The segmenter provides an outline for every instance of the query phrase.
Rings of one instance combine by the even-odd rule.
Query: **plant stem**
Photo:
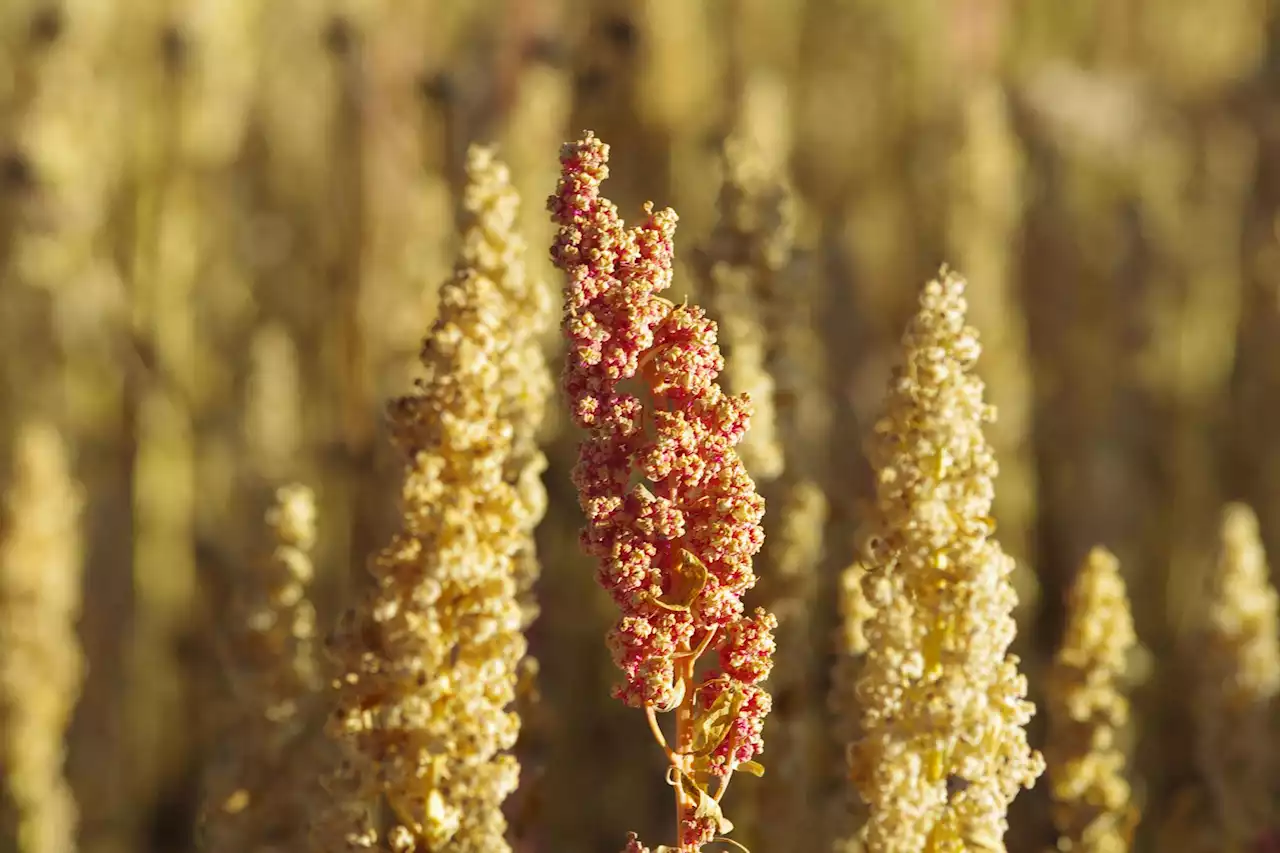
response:
[[[655,708],[651,705],[646,705],[645,710],[647,719],[652,733],[655,739],[666,755],[669,761],[673,764],[677,761],[675,754],[668,745],[657,720]]]
[[[684,685],[683,697],[676,711],[674,764],[680,774],[686,774],[690,770],[687,753],[692,739],[692,706],[694,699],[693,673],[696,659],[692,656],[678,662],[678,676]],[[677,831],[676,835],[677,849],[682,853],[696,853],[696,846],[691,843],[686,844],[685,831],[685,818],[691,806],[683,785],[677,777],[677,783],[675,787]]]

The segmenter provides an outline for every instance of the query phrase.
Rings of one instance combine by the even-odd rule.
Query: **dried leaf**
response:
[[[656,605],[670,611],[688,612],[705,587],[709,574],[706,566],[697,556],[684,549],[680,549],[679,556],[672,570],[672,579],[671,589],[663,595],[653,599]]]
[[[692,722],[693,731],[690,753],[696,756],[704,756],[713,753],[724,741],[738,716],[745,701],[745,694],[739,685],[731,684],[729,689],[717,696],[710,708],[700,712]]]
[[[723,814],[719,803],[712,797],[691,777],[687,774],[681,773],[679,777],[681,786],[685,794],[696,801],[694,817],[698,819],[710,819],[715,823],[717,834],[725,834],[733,830],[733,824]]]
[[[674,692],[670,702],[664,705],[655,703],[653,706],[655,710],[661,713],[667,713],[676,709],[683,701],[685,695],[686,689],[684,680],[679,679],[673,682],[673,688]]]

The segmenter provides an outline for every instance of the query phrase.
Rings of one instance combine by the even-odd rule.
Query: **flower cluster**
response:
[[[1230,504],[1222,511],[1220,553],[1211,578],[1198,703],[1200,763],[1208,782],[1224,836],[1236,845],[1250,844],[1274,825],[1274,799],[1269,762],[1274,702],[1280,693],[1279,597],[1272,584],[1256,515],[1245,504]]]
[[[219,710],[219,729],[227,735],[228,746],[212,761],[205,782],[201,848],[209,852],[244,850],[273,837],[287,836],[305,822],[305,799],[292,785],[280,785],[280,778],[292,769],[308,719],[307,708],[322,685],[313,646],[316,616],[308,593],[314,574],[310,553],[317,535],[315,495],[305,486],[295,484],[279,488],[265,519],[275,546],[241,585],[244,592],[236,604],[237,630],[222,647],[229,694]]]
[[[1091,550],[1072,587],[1068,602],[1066,630],[1054,663],[1049,690],[1049,731],[1047,751],[1054,804],[1054,820],[1059,832],[1058,850],[1068,853],[1125,853],[1138,816],[1131,802],[1131,788],[1125,776],[1125,758],[1117,737],[1129,719],[1129,702],[1119,688],[1129,656],[1137,642],[1130,605],[1117,558],[1101,547]]]
[[[706,249],[699,256],[704,299],[718,320],[721,344],[726,354],[726,369],[720,380],[731,392],[749,394],[753,404],[752,431],[743,441],[738,451],[753,478],[766,481],[777,478],[785,466],[784,451],[775,420],[775,381],[768,363],[772,317],[766,317],[783,269],[790,259],[793,226],[787,190],[762,164],[745,141],[735,138],[726,144],[725,179],[720,192],[718,221]]]
[[[460,256],[462,265],[495,283],[507,304],[505,311],[516,320],[507,331],[511,340],[498,356],[499,373],[500,417],[511,424],[512,440],[505,468],[507,481],[515,486],[534,523],[546,513],[547,495],[540,477],[548,464],[536,438],[555,382],[541,348],[541,339],[552,324],[552,299],[545,285],[528,279],[524,261],[527,245],[517,230],[520,199],[512,183],[510,169],[496,157],[491,147],[472,146],[467,153],[467,173],[477,178],[466,184],[462,206],[472,225],[464,230]],[[538,614],[532,588],[540,571],[530,523],[524,543],[518,548],[514,559],[518,592],[526,629]]]
[[[966,322],[963,279],[946,271],[923,290],[919,309],[903,337],[904,361],[891,380],[885,416],[877,423],[868,454],[877,475],[875,523],[866,548],[864,588],[875,611],[865,628],[869,646],[857,691],[863,704],[863,736],[852,751],[854,780],[870,810],[866,837],[868,850],[907,853],[920,851],[1003,850],[1007,807],[1022,786],[1029,787],[1043,770],[1043,759],[1028,747],[1025,728],[1034,711],[1015,657],[1007,653],[1015,633],[1015,594],[1008,578],[1014,566],[994,539],[990,515],[996,466],[982,428],[995,414],[983,401],[983,384],[974,372],[979,349],[976,333]]]
[[[840,572],[837,590],[837,611],[839,619],[834,634],[835,662],[832,669],[830,689],[827,698],[827,707],[832,719],[829,741],[844,752],[861,738],[861,711],[857,690],[864,656],[868,649],[866,625],[875,612],[865,597],[863,582],[867,567],[856,561]],[[865,816],[865,804],[846,773],[841,772],[841,777],[833,787],[835,796],[829,798],[829,820],[836,838],[831,849],[837,853],[856,853],[863,850],[859,835]]]
[[[608,147],[589,133],[561,151],[562,177],[547,206],[559,228],[551,258],[568,276],[562,329],[569,343],[563,383],[575,422],[588,433],[573,474],[587,519],[582,546],[599,561],[598,579],[622,611],[608,642],[624,677],[616,695],[649,713],[676,711],[676,739],[668,751],[680,817],[679,850],[695,850],[728,827],[706,786],[717,777],[717,799],[735,769],[759,770],[752,759],[761,749],[759,730],[771,702],[759,685],[772,667],[774,616],[761,611],[745,616],[741,597],[755,582],[751,561],[763,542],[761,521],[765,507],[735,450],[748,427],[749,399],[724,394],[715,380],[723,366],[714,325],[698,307],[674,304],[659,294],[671,284],[675,213],[646,205],[644,222],[628,230],[599,188],[607,173]],[[694,663],[705,652],[718,658],[719,669],[695,678]],[[667,746],[655,722],[654,733]]]
[[[494,229],[515,218],[496,214],[514,205],[505,169],[497,169],[491,156],[473,151],[468,160],[467,208],[471,216],[460,270],[441,290],[439,314],[420,356],[426,373],[415,392],[391,405],[391,433],[405,460],[402,528],[370,565],[375,583],[363,605],[347,615],[331,643],[341,669],[330,733],[344,748],[345,759],[328,782],[351,825],[340,831],[337,819],[316,827],[317,841],[344,849],[378,848],[378,833],[357,805],[384,799],[396,821],[384,840],[391,851],[440,850],[455,853],[497,853],[508,850],[502,804],[517,785],[519,766],[512,753],[521,723],[511,707],[516,695],[518,668],[526,650],[515,561],[522,553],[531,560],[531,533],[543,508],[535,493],[519,485],[521,466],[512,464],[518,430],[532,418],[534,391],[524,395],[511,373],[513,348],[530,357],[521,313],[534,299],[523,276],[506,274],[518,258],[500,248],[509,245]]]
[[[58,853],[75,849],[77,818],[75,799],[63,776],[64,734],[77,699],[85,667],[75,628],[81,606],[82,545],[80,520],[83,498],[79,485],[73,481],[66,447],[59,433],[46,423],[25,424],[18,435],[13,484],[7,496],[0,548],[0,735],[0,786],[16,814],[17,848],[26,853]]]
[[[817,815],[828,786],[819,776],[824,763],[820,660],[810,653],[828,509],[827,496],[819,484],[828,442],[823,336],[815,334],[818,277],[802,274],[795,250],[796,202],[785,176],[785,129],[777,131],[776,82],[768,75],[752,75],[743,82],[735,128],[723,144],[723,181],[719,195],[717,224],[698,255],[702,300],[716,321],[726,368],[719,381],[728,392],[749,394],[753,406],[751,429],[737,450],[770,507],[766,542],[756,562],[763,569],[755,600],[777,616],[779,654],[769,687],[778,704],[766,728],[778,764],[737,806],[747,819],[738,825],[739,841],[757,848],[802,847],[816,844],[822,822]]]

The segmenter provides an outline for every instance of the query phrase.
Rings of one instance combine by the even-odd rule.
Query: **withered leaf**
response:
[[[680,773],[679,778],[681,786],[686,795],[693,799],[697,803],[694,816],[698,819],[710,819],[715,823],[717,834],[724,834],[733,830],[733,824],[723,814],[719,803],[711,796],[688,774]]]
[[[717,696],[710,708],[697,714],[692,722],[693,732],[690,752],[695,755],[708,755],[716,750],[723,742],[740,712],[746,696],[739,686],[731,685],[729,689]]]
[[[705,587],[709,574],[706,566],[698,557],[687,550],[680,549],[679,555],[673,568],[671,589],[663,595],[653,599],[655,604],[667,610],[687,613]]]

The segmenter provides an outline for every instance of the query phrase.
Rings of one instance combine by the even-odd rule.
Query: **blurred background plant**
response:
[[[517,224],[529,246],[529,278],[559,290],[545,251],[553,230],[539,203],[555,188],[557,146],[589,126],[612,145],[610,194],[632,220],[646,198],[681,214],[673,298],[704,293],[713,319],[724,319],[728,377],[769,394],[753,465],[769,504],[760,586],[746,598],[780,613],[778,699],[764,735],[770,777],[727,793],[725,812],[744,815],[735,836],[758,852],[828,848],[850,837],[844,757],[831,732],[850,733],[857,607],[840,579],[875,494],[863,447],[920,287],[947,259],[968,277],[969,317],[984,341],[979,371],[1000,417],[986,432],[1000,466],[994,510],[1000,544],[1018,562],[1017,654],[1042,707],[1077,570],[1095,544],[1115,553],[1138,635],[1124,674],[1132,708],[1113,748],[1125,753],[1138,850],[1221,849],[1209,827],[1275,826],[1271,799],[1227,815],[1226,762],[1210,747],[1232,724],[1203,709],[1241,708],[1232,674],[1276,655],[1273,595],[1259,548],[1280,548],[1280,75],[1280,5],[1274,0],[791,0],[401,0],[3,0],[0,14],[0,487],[10,498],[4,613],[51,621],[31,647],[61,664],[44,721],[0,716],[5,741],[30,724],[48,741],[78,688],[61,755],[50,746],[32,784],[74,794],[78,847],[96,853],[192,850],[207,778],[225,761],[222,649],[244,568],[262,559],[261,508],[281,484],[303,482],[316,494],[313,600],[320,635],[366,582],[365,563],[397,526],[398,460],[386,436],[382,402],[408,389],[441,283],[458,257],[467,144],[495,142],[524,201]],[[608,689],[615,676],[603,638],[614,615],[575,539],[582,523],[569,473],[579,437],[557,404],[541,430],[549,508],[537,535],[542,571],[529,645],[540,666],[518,749],[523,785],[507,804],[516,850],[619,850],[625,829],[661,839],[671,811],[661,758]],[[1048,784],[1014,801],[1008,847],[1028,851],[1056,843]],[[25,789],[5,763],[0,851],[35,848]],[[1228,500],[1253,506],[1260,545],[1242,546],[1239,509],[1219,560],[1218,521]],[[1263,758],[1274,726],[1272,678],[1246,709]],[[33,422],[66,462],[25,462]],[[78,576],[80,657],[67,631]],[[3,684],[5,708],[28,694],[17,677]],[[1249,583],[1220,577],[1244,553]],[[57,586],[45,611],[22,596]],[[1032,745],[1045,743],[1044,714],[1031,722]],[[1251,614],[1246,644],[1230,608]],[[0,656],[32,666],[7,639]]]

